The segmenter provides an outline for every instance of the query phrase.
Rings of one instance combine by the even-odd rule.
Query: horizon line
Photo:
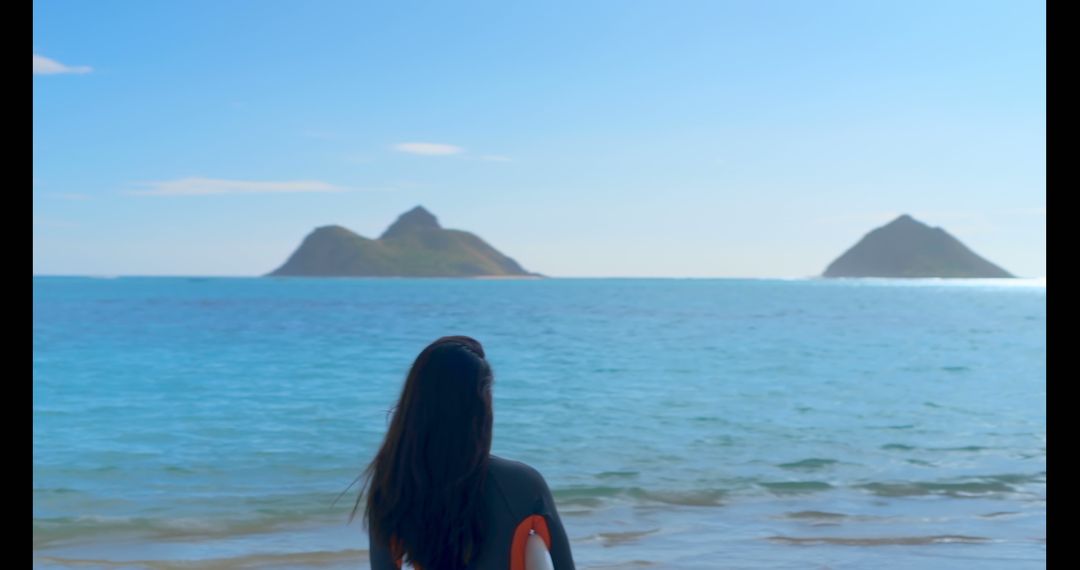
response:
[[[933,277],[911,278],[889,277],[826,277],[822,275],[798,276],[689,276],[667,275],[635,275],[585,276],[563,275],[516,276],[484,275],[460,277],[456,276],[280,276],[258,275],[194,274],[77,274],[55,273],[35,273],[31,277],[112,279],[127,278],[163,278],[235,279],[412,279],[496,280],[518,281],[523,280],[568,279],[683,279],[718,280],[722,279],[735,280],[898,280],[913,281],[1046,281],[1046,276],[1032,277],[1019,276],[1003,278],[947,278]]]

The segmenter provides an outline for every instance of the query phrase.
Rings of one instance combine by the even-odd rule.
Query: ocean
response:
[[[34,277],[33,310],[33,552],[35,568],[366,568],[367,538],[360,520],[347,525],[356,487],[341,495],[373,456],[412,358],[433,339],[450,334],[472,335],[483,343],[495,372],[493,453],[537,467],[552,488],[579,568],[981,568],[1045,568],[1046,558],[1046,281],[627,279],[459,280],[445,279],[91,278]]]

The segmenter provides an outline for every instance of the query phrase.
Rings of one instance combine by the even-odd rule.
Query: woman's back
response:
[[[365,504],[364,512],[371,539],[371,567],[381,570],[394,570],[406,559],[420,570],[526,570],[524,561],[532,555],[546,563],[537,536],[550,551],[556,570],[574,569],[566,536],[545,479],[530,466],[490,455],[493,423],[492,391],[493,373],[480,342],[466,336],[447,336],[432,342],[418,355],[408,373],[382,445],[362,476],[366,479],[353,514]]]
[[[476,557],[466,568],[470,570],[517,570],[523,558],[523,549],[514,553],[515,533],[518,534],[519,550],[524,548],[521,537],[525,527],[519,532],[519,527],[534,515],[542,516],[541,533],[546,529],[550,544],[550,553],[555,570],[572,570],[574,566],[567,537],[549,489],[541,474],[526,464],[491,455],[484,487],[484,531],[482,544]],[[376,570],[392,570],[399,567],[388,545],[379,544],[372,538],[370,547],[371,567]]]

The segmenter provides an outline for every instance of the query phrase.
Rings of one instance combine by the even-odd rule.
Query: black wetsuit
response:
[[[539,514],[545,517],[551,540],[550,552],[555,570],[575,570],[566,533],[557,512],[553,498],[545,480],[539,472],[526,464],[491,455],[484,493],[487,532],[478,556],[467,566],[466,570],[508,570],[510,566],[510,553],[513,534],[518,524],[531,514]],[[386,544],[378,544],[372,539],[370,543],[371,569],[376,570],[395,570],[397,566]]]

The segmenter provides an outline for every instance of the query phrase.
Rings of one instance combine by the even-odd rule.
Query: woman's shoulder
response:
[[[540,472],[526,463],[500,457],[492,454],[489,458],[489,469],[498,479],[502,483],[508,484],[518,488],[525,488],[538,491],[546,488],[547,484]]]
[[[537,477],[541,477],[540,473],[534,468],[526,463],[490,454],[489,457],[489,465],[491,469],[503,473],[516,473],[524,476]]]

